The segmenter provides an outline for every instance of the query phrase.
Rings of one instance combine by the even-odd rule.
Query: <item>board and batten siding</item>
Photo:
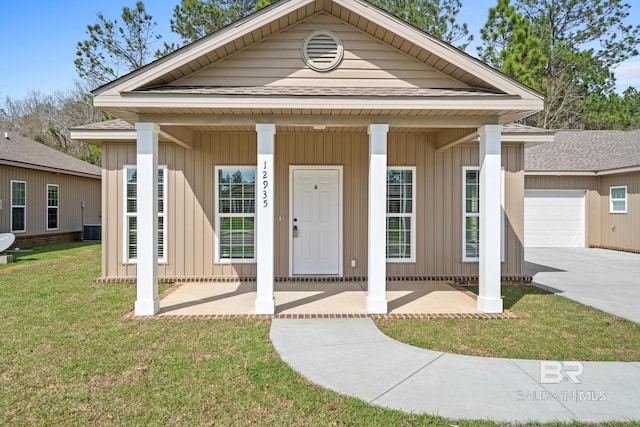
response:
[[[640,251],[640,172],[629,173],[610,175],[604,175],[600,177],[600,192],[601,196],[600,211],[600,220],[601,232],[600,245],[608,247],[630,250]],[[622,186],[627,185],[627,213],[622,214],[616,213],[610,213],[609,200],[611,186]]]
[[[243,166],[256,165],[256,133],[222,133],[196,132],[193,151],[171,144],[160,143],[159,164],[168,166],[167,208],[167,263],[159,265],[159,276],[164,277],[255,277],[256,264],[215,264],[215,167],[224,165]],[[395,275],[477,275],[478,262],[462,262],[462,171],[464,166],[478,166],[478,144],[460,145],[441,152],[435,150],[432,135],[389,133],[388,166],[416,166],[416,263],[387,263],[387,274]],[[275,276],[289,276],[289,166],[318,165],[340,165],[343,169],[343,269],[345,277],[367,275],[368,137],[366,133],[283,133],[276,133],[275,158]],[[136,164],[135,144],[104,143],[103,147],[104,187],[105,202],[103,215],[108,219],[103,226],[103,277],[132,277],[136,275],[135,264],[123,264],[123,166]],[[506,262],[501,266],[504,275],[522,274],[523,250],[523,146],[519,144],[504,144],[502,158],[505,169],[506,235]],[[356,268],[350,266],[350,259],[357,259]]]
[[[312,87],[406,87],[451,88],[466,87],[463,83],[391,47],[363,32],[329,15],[322,13],[305,20],[282,32],[268,38],[233,55],[172,83],[176,86],[276,86]],[[319,29],[330,30],[341,38],[344,48],[344,59],[336,69],[328,72],[318,72],[311,69],[304,63],[301,51],[304,39],[312,32]]]
[[[90,178],[38,170],[8,166],[0,166],[0,198],[2,202],[2,208],[0,212],[0,233],[11,232],[11,181],[26,181],[26,232],[22,233],[18,232],[16,236],[30,236],[81,231],[83,224],[92,223],[100,223],[101,207],[100,177]],[[58,222],[59,228],[54,230],[47,230],[47,184],[59,185],[59,213]],[[86,202],[83,210],[81,205],[82,201]]]

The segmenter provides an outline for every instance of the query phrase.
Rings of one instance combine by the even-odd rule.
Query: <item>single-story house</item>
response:
[[[99,224],[101,217],[101,168],[10,131],[2,130],[0,134],[0,233],[13,233],[16,237],[13,247],[24,248],[45,244],[80,240],[84,224]]]
[[[103,146],[103,278],[137,281],[136,315],[154,315],[159,309],[157,286],[160,277],[182,280],[247,280],[256,282],[256,314],[274,313],[274,281],[301,277],[368,281],[367,312],[387,313],[386,277],[425,278],[477,277],[480,288],[478,308],[485,312],[502,312],[501,277],[523,277],[524,199],[524,143],[552,139],[550,133],[520,126],[502,127],[543,109],[543,96],[452,46],[361,0],[282,0],[94,91],[94,105],[122,120],[76,128],[71,137]]]
[[[640,130],[626,131],[571,130],[556,132],[554,143],[531,144],[525,148],[525,247],[591,247],[640,252]]]

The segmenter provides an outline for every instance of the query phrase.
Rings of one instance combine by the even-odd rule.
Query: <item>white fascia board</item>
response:
[[[111,107],[128,108],[188,108],[192,109],[205,108],[269,109],[273,108],[283,109],[371,109],[372,104],[381,109],[405,110],[410,109],[437,110],[445,109],[466,110],[509,110],[530,111],[540,109],[543,104],[542,100],[534,99],[523,99],[517,96],[475,97],[462,96],[458,97],[430,97],[408,98],[372,97],[343,97],[261,96],[222,96],[195,94],[153,94],[142,92],[130,92],[120,96],[95,98],[95,106],[107,108]]]
[[[525,175],[530,176],[598,176],[620,174],[638,172],[640,172],[640,166],[633,166],[635,167],[630,167],[613,169],[600,171],[525,171]]]
[[[554,134],[547,134],[543,133],[539,134],[513,133],[514,134],[502,133],[502,142],[509,142],[532,143],[539,144],[553,142],[554,140]]]
[[[134,90],[157,78],[166,74],[172,70],[178,68],[211,52],[228,43],[240,38],[249,33],[302,7],[315,2],[315,0],[290,0],[288,1],[281,1],[273,8],[267,7],[199,40],[195,41],[164,57],[121,78],[96,89],[92,92],[96,101],[103,95],[113,95]]]
[[[536,91],[499,72],[475,58],[448,44],[443,41],[431,36],[399,19],[365,2],[348,0],[331,0],[335,3],[360,15],[434,54],[456,66],[465,70],[508,94],[517,94],[526,99],[536,99],[543,100],[544,96]]]
[[[70,134],[71,139],[72,139],[84,142],[97,143],[104,141],[116,141],[129,140],[135,142],[137,137],[136,130],[93,130],[87,129],[75,130],[71,129]]]
[[[591,171],[525,171],[525,176],[596,176],[598,173]]]

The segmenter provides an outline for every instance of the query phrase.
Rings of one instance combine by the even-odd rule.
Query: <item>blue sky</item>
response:
[[[0,27],[0,101],[6,97],[23,98],[30,90],[39,91],[45,94],[70,88],[77,77],[74,64],[77,42],[86,39],[86,25],[96,23],[96,14],[101,11],[107,19],[119,18],[123,6],[134,7],[135,0],[105,0],[101,1],[81,0],[24,0],[20,1],[8,0],[3,3]],[[458,17],[458,22],[466,22],[478,40],[479,29],[484,25],[489,8],[496,4],[496,0],[463,0],[463,7]],[[169,23],[174,7],[180,0],[145,0],[146,9],[158,24],[156,31],[169,41],[178,41],[177,36],[170,32]],[[636,56],[622,64],[616,71],[618,86],[622,90],[630,86],[640,89],[640,57]],[[634,0],[628,23],[640,23],[640,6]],[[467,51],[475,56],[475,47]]]

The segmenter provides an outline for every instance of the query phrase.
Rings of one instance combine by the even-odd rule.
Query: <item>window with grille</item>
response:
[[[463,167],[463,178],[462,176],[463,187],[463,261],[478,261],[480,250],[480,218],[479,214],[480,202],[480,172],[479,167],[471,166],[473,167]],[[505,197],[504,188],[505,172],[502,168],[501,175],[500,195],[501,199],[501,260],[504,261],[505,257],[504,231],[505,225],[505,217],[504,213]]]
[[[59,227],[59,186],[54,184],[48,184],[47,187],[47,230],[57,230]]]
[[[386,257],[388,262],[415,262],[415,167],[395,167],[387,169],[386,248]]]
[[[610,188],[610,213],[627,213],[627,186],[614,186]]]
[[[11,181],[11,232],[26,232],[26,182],[22,181]]]
[[[254,167],[242,167],[227,166],[216,168],[216,195],[217,205],[216,212],[217,262],[255,262],[255,180],[256,172]]]
[[[137,170],[135,166],[124,166],[125,181],[124,198],[124,228],[125,232],[124,243],[124,262],[129,263],[135,263],[137,260],[137,245],[138,241],[137,226]],[[163,263],[167,263],[166,252],[166,202],[167,170],[166,166],[161,166],[158,170],[158,245],[157,249],[158,253],[158,262]]]

